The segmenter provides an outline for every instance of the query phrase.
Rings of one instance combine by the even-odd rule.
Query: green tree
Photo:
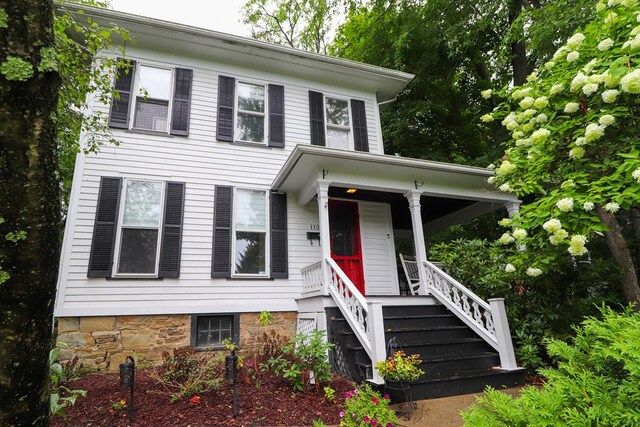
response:
[[[0,239],[0,263],[9,275],[0,288],[0,424],[7,426],[29,425],[48,426],[49,406],[48,357],[51,337],[53,300],[55,292],[60,241],[60,210],[55,118],[60,80],[55,59],[53,23],[53,5],[51,0],[24,0],[11,2],[0,1],[0,211],[4,220],[0,229],[3,236],[20,231],[22,239]]]
[[[242,7],[243,22],[250,26],[253,38],[319,53],[327,53],[327,46],[334,17],[337,13],[338,6],[343,0],[250,0]]]
[[[626,237],[616,216],[617,211],[629,211],[640,203],[640,151],[637,145],[640,101],[640,27],[637,17],[640,10],[634,0],[599,2],[595,20],[570,38],[537,73],[530,75],[527,85],[504,89],[499,93],[507,98],[497,111],[484,116],[485,123],[501,119],[502,125],[512,133],[497,171],[497,183],[502,191],[513,192],[528,201],[514,220],[502,223],[512,229],[499,239],[503,243],[527,248],[517,252],[509,262],[514,268],[532,277],[557,270],[568,255],[579,261],[589,256],[587,243],[604,234],[611,255],[618,265],[623,293],[628,302],[640,302],[640,291],[637,274]]]

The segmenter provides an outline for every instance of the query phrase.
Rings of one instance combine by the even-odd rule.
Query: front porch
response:
[[[427,258],[425,235],[498,209],[507,208],[510,214],[516,212],[519,201],[512,195],[496,191],[485,181],[493,172],[484,169],[419,160],[309,146],[297,146],[272,184],[274,190],[296,195],[297,204],[304,206],[317,200],[321,257],[317,262],[302,268],[302,293],[298,301],[299,329],[315,328],[327,330],[336,342],[345,337],[334,353],[353,349],[352,361],[371,383],[385,383],[375,368],[376,362],[386,359],[390,340],[397,341],[389,332],[404,336],[407,329],[429,333],[420,339],[434,340],[435,344],[417,347],[423,358],[437,364],[445,354],[435,357],[436,353],[457,351],[444,339],[448,331],[460,331],[461,354],[451,356],[458,359],[465,354],[464,342],[478,344],[477,356],[487,357],[488,352],[496,351],[496,362],[491,368],[522,373],[516,364],[503,299],[495,299],[485,302]],[[414,257],[414,278],[407,277],[397,261],[400,254]],[[405,311],[412,320],[408,325],[403,325]],[[413,280],[413,286],[399,285]],[[444,325],[436,323],[444,318]],[[337,326],[337,317],[343,326]]]

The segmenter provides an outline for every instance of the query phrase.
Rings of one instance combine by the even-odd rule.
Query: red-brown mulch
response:
[[[113,404],[124,399],[129,406],[129,389],[120,388],[118,374],[100,374],[83,377],[71,383],[71,388],[86,390],[89,395],[85,398],[79,398],[75,406],[66,410],[68,418],[55,417],[51,423],[52,427],[67,426],[117,427],[132,426],[174,427],[183,426],[312,426],[313,420],[320,419],[329,425],[339,423],[340,406],[344,403],[345,392],[354,388],[353,384],[344,378],[336,377],[329,385],[336,391],[334,404],[325,398],[323,389],[294,393],[290,385],[270,372],[259,372],[250,382],[241,369],[238,384],[238,417],[232,417],[232,385],[227,380],[221,388],[207,393],[199,394],[200,403],[191,403],[189,397],[171,404],[169,396],[152,392],[159,389],[146,370],[136,370],[135,415],[133,424],[126,416],[127,409],[110,413]]]

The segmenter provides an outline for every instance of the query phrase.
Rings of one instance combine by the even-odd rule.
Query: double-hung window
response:
[[[237,93],[236,124],[237,140],[244,142],[248,142],[265,144],[265,128],[266,114],[265,109],[266,91],[264,85],[254,84],[242,82],[237,82]]]
[[[112,102],[109,120],[109,125],[115,128],[144,130],[184,136],[188,136],[189,126],[193,73],[191,69],[165,67],[128,60],[119,59],[120,67],[117,71],[114,88],[115,92]]]
[[[326,135],[327,146],[347,150],[351,149],[351,133],[349,109],[349,101],[330,97],[325,97]]]
[[[235,192],[234,209],[234,238],[233,242],[234,248],[234,275],[249,275],[264,276],[268,275],[267,266],[267,232],[268,228],[267,205],[267,195],[266,191],[243,189],[237,188]]]
[[[138,73],[135,110],[134,119],[134,128],[162,132],[168,132],[170,97],[172,85],[172,70],[144,65],[140,65]]]
[[[124,184],[124,202],[121,208],[121,224],[118,237],[116,275],[157,275],[159,248],[160,250],[160,229],[162,214],[164,182],[158,181],[153,181],[133,179],[125,179]]]

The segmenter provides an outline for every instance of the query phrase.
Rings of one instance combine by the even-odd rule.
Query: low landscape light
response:
[[[130,394],[129,411],[128,413],[129,419],[133,420],[134,416],[134,397],[135,375],[135,361],[131,356],[127,356],[126,361],[119,365],[120,373],[120,387],[130,387]]]
[[[235,418],[238,414],[237,401],[237,393],[238,361],[238,357],[235,353],[235,349],[231,349],[231,354],[225,357],[226,379],[232,381],[233,381],[233,415]]]

